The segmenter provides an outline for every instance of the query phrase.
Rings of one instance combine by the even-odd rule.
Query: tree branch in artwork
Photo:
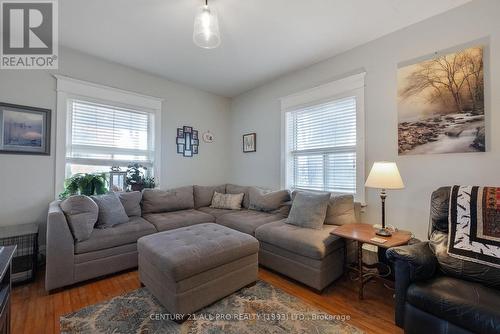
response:
[[[415,64],[403,67],[398,71],[399,93],[398,110],[399,114],[398,137],[399,154],[407,154],[449,153],[460,152],[484,152],[486,145],[485,140],[484,109],[484,74],[483,51],[481,47],[465,49],[456,53],[448,54]]]
[[[419,64],[415,69],[407,78],[408,83],[399,94],[403,100],[427,91],[427,98],[430,103],[441,103],[442,107],[449,108],[449,102],[452,102],[453,109],[444,111],[461,113],[468,112],[478,114],[483,112],[483,70],[482,49],[477,48],[473,49],[469,49],[450,55],[441,56],[432,60],[426,61]]]

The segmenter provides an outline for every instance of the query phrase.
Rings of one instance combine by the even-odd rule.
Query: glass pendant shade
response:
[[[206,5],[200,8],[195,18],[194,25],[193,40],[196,45],[203,48],[210,49],[216,48],[220,45],[221,41],[219,30],[218,20],[216,12],[213,8],[210,8]]]

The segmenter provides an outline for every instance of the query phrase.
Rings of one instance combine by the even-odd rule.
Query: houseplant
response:
[[[144,181],[144,188],[149,188],[154,189],[156,186],[155,178],[151,176],[147,176]]]
[[[141,191],[145,188],[144,184],[146,179],[145,175],[147,168],[137,163],[134,163],[129,165],[127,170],[126,181],[127,185],[129,185],[132,191]]]
[[[104,194],[108,192],[108,188],[107,187],[108,181],[105,173],[78,173],[65,180],[65,190],[59,194],[59,199],[64,199],[70,196],[79,194],[88,196]]]

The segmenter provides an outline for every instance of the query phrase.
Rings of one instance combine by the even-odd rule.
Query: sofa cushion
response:
[[[192,209],[187,210],[183,210],[171,212],[158,213],[152,214],[146,214],[142,217],[155,226],[158,231],[162,231],[174,229],[182,227],[189,226],[201,223],[214,222],[215,218],[209,214]]]
[[[284,219],[279,221],[266,224],[257,228],[254,234],[258,240],[281,248],[296,254],[310,258],[320,260],[340,247],[343,247],[344,243],[342,239],[329,233],[338,227],[331,225],[323,225],[321,229],[314,229],[304,228],[289,224]]]
[[[241,205],[244,195],[243,193],[237,194],[223,194],[216,192],[215,192],[210,206],[211,208],[222,209],[237,210],[241,209]]]
[[[266,190],[255,187],[250,187],[248,192],[249,196],[249,209],[258,211],[269,212],[277,210],[286,202],[290,201],[290,194],[288,190],[282,190],[274,191]]]
[[[500,268],[497,268],[449,256],[448,251],[448,234],[435,230],[431,235],[429,239],[429,245],[439,264],[440,271],[450,276],[476,282],[499,289],[500,287]]]
[[[119,192],[115,193],[118,197],[123,206],[128,217],[141,216],[141,207],[142,193],[139,191],[134,191],[130,192]]]
[[[247,209],[249,208],[249,187],[247,186],[242,186],[231,184],[227,184],[226,187],[226,193],[229,194],[238,194],[243,193],[245,194],[243,198],[242,206]]]
[[[258,252],[259,244],[257,240],[251,236],[213,223],[207,223],[163,232],[141,238],[138,242],[138,249],[140,256],[145,258],[157,268],[177,282],[206,271],[240,259]]]
[[[142,218],[140,217],[131,217],[127,223],[119,224],[109,228],[103,229],[94,229],[89,239],[84,241],[75,243],[75,253],[80,254],[100,250],[132,243],[135,243],[140,237],[157,232],[154,226]]]
[[[61,202],[60,206],[66,217],[69,226],[75,240],[78,241],[83,241],[89,238],[93,230],[98,218],[98,212],[99,212],[97,204],[89,197],[82,195],[76,195],[68,198]]]
[[[325,219],[330,197],[330,193],[321,193],[315,194],[304,192],[298,192],[293,201],[292,206],[287,221],[287,223],[305,228],[322,229]]]
[[[352,195],[342,195],[336,196],[332,195],[328,203],[328,207],[326,213],[325,224],[338,225],[343,225],[352,223],[356,223],[356,219],[354,205],[354,199]]]
[[[268,223],[277,221],[283,218],[280,214],[273,214],[251,210],[242,210],[236,212],[225,214],[217,217],[216,223],[226,226],[231,228],[251,235],[255,235],[255,231],[258,227]]]
[[[194,203],[193,186],[187,186],[168,190],[148,189],[144,189],[143,194],[142,205],[143,213],[152,213],[169,212],[194,208]]]
[[[91,197],[96,203],[99,208],[98,219],[95,228],[106,228],[114,226],[119,224],[126,223],[130,220],[129,219],[122,204],[118,198],[114,193],[109,193],[109,194],[94,196]]]
[[[407,291],[406,299],[408,303],[424,311],[446,320],[460,327],[467,329],[472,332],[479,333],[500,333],[500,291],[486,287],[480,284],[449,277],[442,276],[431,280],[421,281],[410,285]]]
[[[214,186],[200,186],[196,185],[193,187],[194,193],[194,198],[195,208],[197,209],[201,207],[207,207],[211,205],[213,196],[214,196],[214,192],[225,193],[226,185]]]
[[[233,213],[236,211],[234,210],[224,209],[220,209],[208,207],[200,207],[202,208],[198,208],[197,210],[211,215],[216,218],[229,213]]]

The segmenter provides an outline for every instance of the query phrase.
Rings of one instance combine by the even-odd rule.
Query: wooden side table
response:
[[[343,238],[356,241],[357,245],[358,261],[356,271],[358,272],[359,282],[359,299],[363,299],[363,291],[365,283],[374,278],[382,278],[374,274],[364,276],[368,273],[363,268],[368,266],[362,262],[362,247],[364,243],[383,248],[389,248],[407,244],[411,238],[411,233],[407,231],[401,231],[393,232],[391,237],[380,237],[375,234],[376,230],[375,228],[368,224],[357,223],[355,224],[348,224],[340,226],[331,232],[329,233]],[[370,240],[374,237],[386,240],[384,243],[380,243]]]

